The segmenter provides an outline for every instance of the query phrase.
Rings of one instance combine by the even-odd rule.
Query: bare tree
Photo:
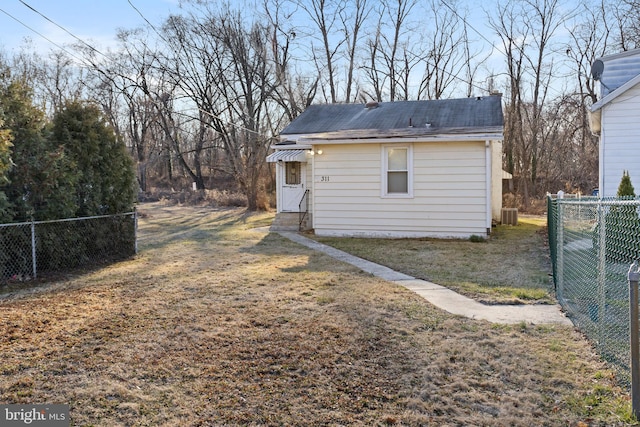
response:
[[[505,137],[509,142],[504,146],[507,157],[507,165],[519,176],[521,193],[524,206],[528,207],[531,196],[536,194],[536,186],[538,179],[538,161],[539,151],[547,134],[543,133],[543,107],[548,98],[549,85],[553,76],[553,37],[566,16],[562,14],[557,0],[528,0],[520,2],[510,0],[498,6],[498,18],[490,18],[491,26],[501,39],[507,63],[510,96],[507,111]]]
[[[11,73],[14,77],[29,83],[34,92],[34,100],[47,115],[51,117],[58,111],[65,102],[78,100],[86,95],[85,80],[86,71],[84,66],[79,66],[75,60],[66,52],[60,49],[52,50],[45,56],[37,52],[27,43],[10,59]]]
[[[249,210],[260,208],[260,178],[266,166],[265,158],[271,138],[266,134],[266,118],[276,76],[273,67],[274,62],[268,58],[270,33],[267,26],[255,23],[247,25],[241,13],[227,8],[216,10],[210,5],[198,5],[198,9],[185,16],[171,16],[164,26],[164,38],[168,45],[165,56],[161,59],[162,67],[167,73],[167,78],[184,97],[184,101],[192,105],[196,111],[194,117],[202,124],[215,131],[215,138],[221,143],[226,155],[226,171],[236,179],[247,196]],[[193,173],[197,179],[201,172],[199,158],[209,136],[207,132],[200,131],[196,134],[192,152]],[[204,183],[196,181],[198,188],[204,188]],[[180,162],[185,165],[185,161],[179,156]]]
[[[522,88],[524,77],[524,58],[521,53],[523,49],[519,43],[520,38],[524,31],[520,29],[515,18],[517,14],[513,7],[504,7],[500,9],[496,18],[488,17],[491,26],[502,41],[502,51],[505,56],[508,80],[507,87],[507,103],[505,107],[505,136],[503,146],[506,170],[511,174],[521,176],[524,168],[520,158],[519,151],[524,145],[522,109],[524,104],[522,97]]]
[[[313,28],[310,29],[310,33],[315,35],[311,37],[317,42],[312,42],[312,56],[319,75],[326,82],[329,89],[329,94],[324,94],[327,101],[333,103],[338,102],[338,82],[337,71],[339,56],[339,52],[346,39],[342,37],[333,42],[339,17],[346,7],[346,0],[296,0],[297,6],[304,11],[313,24]],[[318,47],[316,43],[320,43]]]
[[[188,148],[188,133],[178,132],[177,127],[185,120],[200,120],[207,124],[211,123],[211,105],[215,92],[215,80],[219,71],[212,60],[222,48],[203,30],[210,22],[210,17],[197,18],[193,15],[187,17],[174,15],[169,17],[164,24],[162,39],[165,45],[158,54],[156,73],[160,78],[162,88],[154,96],[146,90],[151,98],[160,101],[160,122],[174,150],[178,163],[193,181],[199,191],[205,188],[201,157],[207,141],[201,138],[205,132],[192,132]],[[192,108],[189,117],[178,116],[177,105],[182,109]]]
[[[466,89],[465,94],[467,97],[471,97],[477,89],[476,77],[480,68],[484,66],[491,53],[487,53],[484,57],[480,57],[480,51],[474,51],[471,46],[472,42],[469,35],[469,26],[465,17],[463,19],[463,30],[461,35],[463,47],[464,81]],[[491,93],[494,91],[490,90],[488,91]]]
[[[367,51],[366,62],[361,68],[364,74],[363,79],[366,83],[366,86],[363,90],[363,101],[373,100],[379,102],[383,102],[383,96],[388,76],[384,73],[384,69],[379,60],[382,48],[381,25],[379,21],[375,34],[371,36],[366,43]]]
[[[360,38],[363,26],[372,10],[368,0],[354,0],[349,9],[345,8],[339,11],[341,22],[346,44],[346,48],[347,72],[345,101],[350,102],[355,101],[356,95],[352,100],[352,91],[354,83],[354,74],[357,57],[356,56],[360,43]]]
[[[620,50],[624,51],[640,47],[640,0],[623,0],[620,2],[608,2],[607,7],[612,11],[615,18],[614,22],[617,28],[618,43]]]
[[[136,165],[138,185],[142,191],[147,191],[149,174],[159,175],[158,171],[149,170],[158,162],[166,149],[163,145],[164,139],[158,121],[159,108],[154,99],[157,79],[153,75],[156,58],[156,53],[150,46],[148,35],[141,29],[118,32],[119,49],[103,58],[102,69],[91,68],[88,75],[87,86],[92,98],[99,104],[110,123],[129,148]]]
[[[465,29],[466,25],[466,19],[453,9],[438,0],[431,0],[430,5],[434,27],[426,41],[426,54],[422,59],[425,65],[424,72],[418,90],[418,99],[440,99],[445,95],[445,91],[450,90],[463,80],[460,76],[471,61]]]
[[[268,116],[271,121],[271,131],[274,135],[288,123],[293,120],[311,104],[316,95],[319,81],[318,75],[310,76],[304,72],[297,69],[292,56],[292,50],[296,48],[297,32],[290,22],[293,13],[284,11],[286,0],[264,0],[263,7],[266,20],[270,34],[270,40],[271,56],[275,73],[272,91],[272,97],[275,102],[282,110],[281,119],[277,118],[278,114],[274,112]]]
[[[366,42],[366,56],[363,61],[362,69],[365,86],[362,90],[366,96],[377,101],[387,100],[392,101],[409,99],[409,83],[413,67],[417,64],[421,55],[415,52],[420,50],[412,40],[414,22],[410,19],[418,4],[418,0],[382,0],[374,11],[377,18],[374,32],[370,33]]]
[[[567,28],[570,40],[566,48],[566,55],[570,58],[575,79],[574,89],[562,99],[561,111],[566,123],[563,139],[555,146],[567,147],[562,158],[575,158],[578,168],[565,164],[553,167],[569,184],[586,191],[597,183],[598,175],[598,138],[591,133],[588,117],[588,109],[598,98],[598,84],[591,75],[590,69],[596,59],[606,54],[615,41],[615,27],[611,24],[616,20],[609,17],[615,14],[606,0],[601,0],[587,4],[583,4],[577,12],[572,24]],[[571,176],[567,176],[561,172],[570,172]]]

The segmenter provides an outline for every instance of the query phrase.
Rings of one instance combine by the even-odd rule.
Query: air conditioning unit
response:
[[[517,208],[502,208],[501,211],[501,224],[504,225],[517,225],[518,223],[518,212]]]

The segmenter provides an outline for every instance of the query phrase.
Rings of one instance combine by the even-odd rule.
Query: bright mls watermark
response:
[[[57,404],[47,405],[23,404],[8,404],[4,405],[0,405],[0,426],[5,427],[17,426],[70,427],[69,409],[69,405]]]

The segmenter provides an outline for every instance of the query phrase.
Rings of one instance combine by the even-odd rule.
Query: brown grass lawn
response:
[[[248,425],[325,426],[353,425],[370,426],[607,426],[631,424],[629,400],[580,334],[568,327],[523,325],[503,326],[456,317],[439,310],[412,293],[277,236],[253,228],[270,224],[273,214],[246,215],[242,210],[165,206],[157,203],[140,206],[140,253],[135,259],[6,297],[0,302],[0,401],[7,403],[70,403],[73,426],[244,426]]]
[[[378,239],[316,238],[320,241],[374,262],[382,263],[401,272],[448,287],[482,302],[493,303],[556,303],[553,295],[549,252],[546,246],[546,218],[539,216],[521,216],[518,226],[494,226],[490,238],[480,242],[460,239],[449,240],[437,239]]]

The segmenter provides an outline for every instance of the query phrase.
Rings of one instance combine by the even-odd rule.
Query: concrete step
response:
[[[299,223],[300,219],[299,213],[295,212],[282,212],[278,213],[274,219],[270,228],[271,231],[299,231],[300,225]],[[308,214],[303,225],[303,230],[308,228]]]

